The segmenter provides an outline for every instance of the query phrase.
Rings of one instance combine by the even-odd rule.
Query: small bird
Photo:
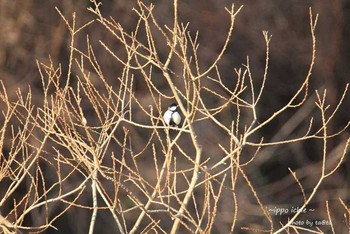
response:
[[[164,115],[163,118],[166,124],[171,126],[174,127],[178,126],[179,125],[181,121],[181,117],[178,111],[178,105],[175,103],[174,103],[170,105]]]

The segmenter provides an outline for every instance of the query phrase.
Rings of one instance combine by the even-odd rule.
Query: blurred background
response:
[[[270,62],[265,92],[258,110],[258,121],[262,121],[287,102],[299,87],[307,74],[311,59],[311,40],[309,14],[310,6],[314,15],[319,14],[316,32],[317,43],[316,64],[311,77],[310,95],[313,95],[315,89],[320,90],[327,89],[327,102],[334,108],[342,94],[345,84],[349,82],[350,64],[350,0],[316,1],[295,0],[287,1],[280,0],[268,1],[238,0],[233,2],[236,9],[244,5],[236,20],[232,39],[224,56],[219,65],[222,79],[229,85],[234,76],[234,68],[239,67],[246,62],[249,57],[253,78],[258,81],[262,80],[264,70],[266,49],[262,31],[266,29],[272,37],[270,45]],[[94,19],[94,15],[86,9],[92,4],[86,0],[51,0],[47,1],[29,0],[0,0],[0,78],[5,84],[8,90],[24,90],[32,89],[35,101],[41,101],[42,87],[36,61],[45,62],[49,61],[49,57],[57,64],[62,63],[63,73],[67,72],[70,39],[66,26],[55,9],[56,5],[69,20],[72,13],[76,12],[78,26]],[[296,202],[301,196],[293,194],[297,187],[292,187],[288,167],[297,171],[302,178],[309,178],[308,175],[320,161],[319,142],[310,141],[307,145],[296,143],[290,147],[271,149],[261,152],[262,157],[257,157],[255,166],[259,165],[258,169],[247,169],[247,173],[255,183],[262,200],[268,204],[268,198],[274,193],[276,201],[286,204]],[[199,30],[199,56],[203,68],[208,67],[220,51],[226,36],[230,21],[225,7],[229,8],[233,1],[223,0],[192,0],[179,2],[179,19],[185,24],[190,21],[189,28],[193,36]],[[123,53],[111,35],[96,21],[77,35],[75,45],[79,48],[86,48],[86,34],[89,34],[91,42],[95,48],[96,56],[103,68],[106,76],[115,78],[120,72],[118,65],[97,42],[102,39],[106,44],[113,45],[117,53]],[[349,173],[350,165],[347,159],[339,171],[326,181],[313,206],[320,214],[326,211],[317,206],[329,200],[335,208],[339,206],[338,196],[349,203]],[[136,5],[136,1],[118,0],[102,1],[101,11],[106,18],[111,17],[121,24],[125,31],[132,31],[138,18],[132,10]],[[143,1],[147,4],[153,2],[155,6],[155,13],[160,25],[172,25],[172,4],[168,1]],[[330,132],[339,131],[349,120],[350,95],[347,95],[342,107],[329,128]],[[260,135],[267,139],[273,139],[275,135],[295,114],[293,110],[284,114],[278,123],[263,129]],[[329,140],[328,152],[332,153],[350,135],[348,131],[339,138]],[[311,116],[314,109],[306,109],[300,113],[301,119]],[[301,135],[300,129],[305,129],[304,125],[290,132],[288,136]],[[137,95],[146,95],[145,87],[136,85]],[[334,213],[340,223],[344,224],[342,213]],[[16,101],[16,92],[10,92],[11,98]],[[210,142],[209,138],[202,137],[203,144]],[[198,130],[199,135],[206,135],[202,128]],[[309,183],[311,188],[316,178],[312,178]],[[216,149],[209,149],[209,153],[214,154]],[[253,209],[244,212],[254,212]]]

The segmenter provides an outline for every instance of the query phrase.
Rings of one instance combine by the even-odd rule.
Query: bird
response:
[[[170,126],[175,127],[179,126],[179,125],[181,121],[181,116],[178,110],[178,105],[176,103],[172,103],[168,108],[168,109],[164,114],[163,118],[165,123]]]

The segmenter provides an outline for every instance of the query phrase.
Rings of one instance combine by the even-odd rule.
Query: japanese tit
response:
[[[164,114],[163,118],[166,124],[171,126],[174,127],[179,125],[181,121],[181,117],[178,111],[178,105],[175,103],[174,103],[169,106],[167,111]]]

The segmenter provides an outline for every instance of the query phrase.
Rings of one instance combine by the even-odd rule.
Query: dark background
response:
[[[334,105],[341,94],[345,84],[349,81],[348,75],[349,71],[349,31],[348,22],[350,17],[348,1],[265,1],[261,2],[251,1],[234,1],[236,10],[244,3],[243,9],[238,15],[233,36],[223,60],[220,61],[220,67],[223,78],[228,80],[232,77],[234,68],[239,67],[246,62],[246,57],[249,56],[254,79],[261,80],[265,63],[265,45],[262,34],[262,30],[266,30],[272,35],[270,61],[270,66],[267,85],[268,93],[276,98],[265,97],[261,115],[268,115],[270,109],[284,104],[294,92],[307,73],[311,58],[311,41],[309,21],[309,7],[313,7],[313,15],[320,14],[316,32],[317,40],[317,55],[316,64],[311,81],[313,89],[327,88],[329,103]],[[1,1],[0,18],[2,26],[0,30],[0,79],[4,81],[7,87],[26,88],[29,84],[34,88],[41,88],[36,61],[47,61],[50,56],[54,62],[61,63],[64,70],[68,55],[69,36],[65,25],[55,9],[56,5],[69,20],[72,12],[77,12],[77,24],[82,25],[95,17],[85,9],[93,5],[87,1],[33,1]],[[229,19],[224,7],[230,7],[231,1],[208,1],[179,2],[179,15],[180,21],[185,23],[190,22],[189,28],[193,35],[197,30],[201,33],[199,37],[200,47],[199,52],[203,68],[209,66],[221,48],[226,35],[229,23]],[[111,16],[122,25],[126,31],[133,29],[137,18],[131,9],[137,5],[134,1],[104,1],[101,8],[103,14],[107,17]],[[113,42],[113,37],[108,37],[108,33],[102,29],[96,20],[92,27],[88,27],[83,33],[77,35],[76,47],[83,47],[86,43],[86,33],[89,33],[91,42],[96,43],[103,37],[107,42]],[[172,17],[172,4],[161,2],[155,6],[155,13],[161,24],[171,25]],[[110,58],[101,56],[101,63],[109,74],[116,74],[119,68]],[[348,116],[343,112],[343,118],[339,117],[340,124],[347,122]]]

